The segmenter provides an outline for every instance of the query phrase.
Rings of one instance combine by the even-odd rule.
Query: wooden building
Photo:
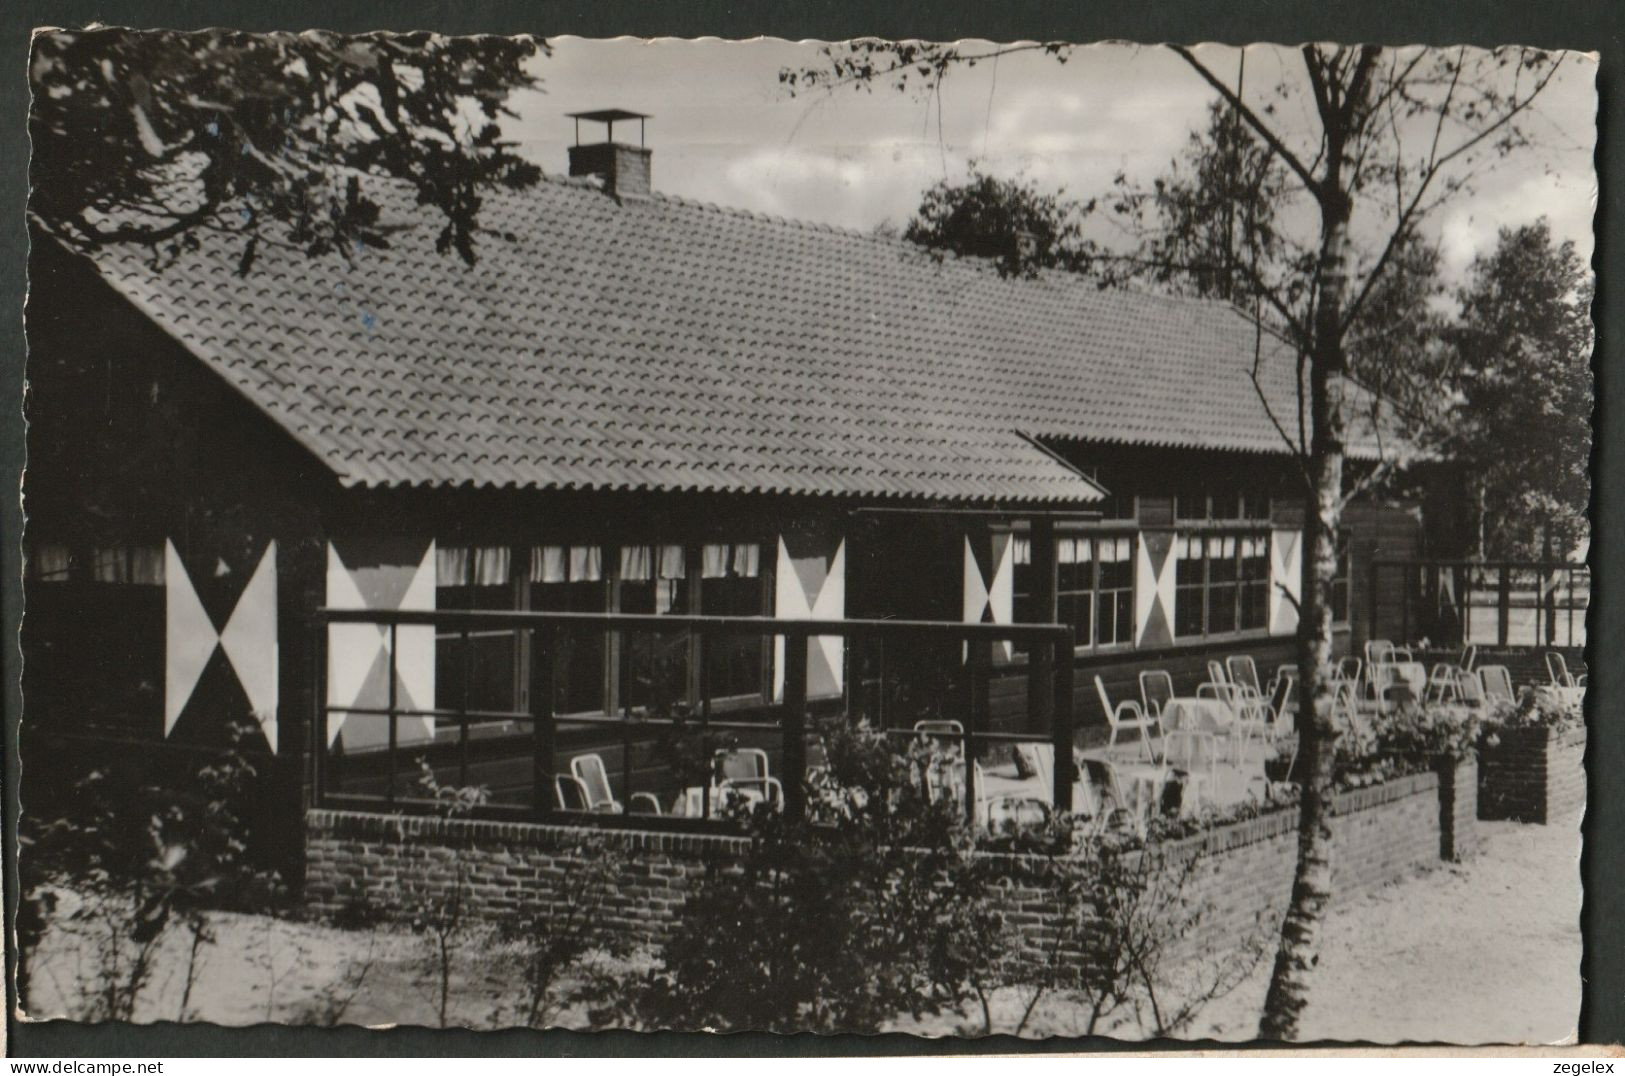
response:
[[[37,231],[30,260],[25,721],[88,744],[213,744],[230,715],[251,715],[278,761],[274,811],[297,809],[319,694],[333,707],[524,713],[544,685],[557,715],[636,715],[707,699],[741,713],[770,711],[784,679],[772,639],[740,638],[701,652],[683,636],[575,635],[539,665],[523,632],[400,628],[390,684],[389,632],[365,623],[314,631],[317,608],[563,610],[990,621],[1044,620],[1049,564],[1058,616],[1075,626],[1078,719],[1100,726],[1092,675],[1122,693],[1143,666],[1167,667],[1187,687],[1211,655],[1249,651],[1264,668],[1290,658],[1301,565],[1295,467],[1249,375],[1258,353],[1261,393],[1277,416],[1295,414],[1294,362],[1284,344],[1226,304],[1111,290],[1065,275],[1009,280],[979,262],[938,257],[898,240],[699,204],[652,192],[649,150],[617,143],[577,147],[571,177],[487,199],[476,265],[435,251],[438,223],[405,192],[384,187],[390,245],[320,258],[266,244],[242,274],[243,236],[207,230],[194,251],[109,247],[85,258]],[[890,703],[928,713],[964,658],[963,647],[884,655],[814,639],[808,695],[859,709]],[[1358,639],[1363,561],[1419,555],[1426,531],[1420,505],[1365,501],[1351,507],[1337,619]],[[993,724],[1013,728],[1026,714],[1027,655],[996,646],[986,690]],[[356,756],[386,739],[385,723],[335,713],[326,750]],[[401,742],[428,744],[447,733],[434,715],[400,725]]]

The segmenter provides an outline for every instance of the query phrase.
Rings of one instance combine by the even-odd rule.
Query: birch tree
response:
[[[1344,467],[1359,398],[1350,379],[1350,346],[1362,317],[1414,251],[1428,219],[1467,194],[1485,170],[1532,145],[1531,107],[1562,66],[1563,56],[1525,48],[1445,49],[1309,44],[1295,50],[1271,47],[1248,53],[1269,62],[1245,84],[1184,45],[1167,46],[1285,171],[1286,181],[1271,235],[1281,254],[1272,260],[1237,256],[1224,269],[1238,273],[1261,318],[1290,342],[1298,360],[1303,436],[1294,436],[1301,416],[1275,416],[1288,449],[1300,460],[1306,503],[1298,647],[1302,789],[1296,869],[1258,1034],[1265,1039],[1296,1039],[1332,889],[1330,812],[1334,754],[1332,593],[1342,512],[1358,483],[1348,482]],[[791,90],[885,87],[936,94],[949,73],[1016,53],[1043,54],[1062,62],[1088,62],[1087,54],[1066,43],[942,44],[869,40],[826,46],[818,66],[781,72],[780,81]]]

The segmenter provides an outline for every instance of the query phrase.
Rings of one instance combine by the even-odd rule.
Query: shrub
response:
[[[1485,721],[1486,731],[1492,733],[1495,728],[1570,728],[1582,725],[1584,721],[1582,704],[1577,700],[1568,697],[1548,686],[1524,687],[1516,701],[1496,700]]]
[[[981,899],[1000,882],[997,860],[975,857],[972,837],[953,803],[933,798],[922,773],[935,763],[930,745],[921,742],[898,754],[883,734],[837,721],[825,727],[828,769],[809,789],[809,819],[798,822],[766,807],[731,806],[750,841],[743,860],[713,863],[700,888],[686,903],[676,932],[662,953],[662,964],[638,993],[634,1004],[646,1025],[662,1027],[874,1032],[903,1013],[920,1016],[956,1007],[973,991],[971,969],[994,966],[987,950],[1001,947],[1006,929],[998,901]]]
[[[178,932],[187,952],[176,1019],[188,1020],[193,986],[204,950],[214,941],[208,913],[213,909],[264,910],[284,893],[278,876],[255,866],[247,855],[245,813],[257,769],[245,746],[259,736],[253,725],[230,728],[227,747],[194,770],[157,785],[142,780],[120,768],[93,765],[81,773],[52,775],[73,794],[23,816],[19,838],[27,878],[20,893],[18,991],[25,1000],[48,938],[53,942],[45,968],[74,1016],[84,1020],[132,1020],[166,941]]]

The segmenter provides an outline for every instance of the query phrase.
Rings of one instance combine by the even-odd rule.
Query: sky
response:
[[[613,106],[648,113],[646,143],[653,151],[653,183],[658,191],[723,205],[860,229],[907,222],[925,189],[942,179],[963,180],[972,162],[999,176],[1020,176],[1083,199],[1106,193],[1118,172],[1143,183],[1164,172],[1205,117],[1214,93],[1178,56],[1160,47],[1110,44],[1077,49],[1064,65],[1040,54],[1019,54],[951,72],[939,95],[848,88],[791,95],[779,84],[779,71],[818,64],[818,43],[760,39],[746,42],[559,38],[535,65],[542,91],[517,94],[507,131],[544,170],[563,174],[575,128],[567,113]],[[1582,256],[1591,256],[1595,187],[1595,59],[1570,53],[1529,120],[1540,149],[1506,160],[1430,220],[1450,276],[1460,276],[1475,255],[1489,251],[1498,229],[1547,216],[1557,237],[1573,239]],[[1256,45],[1247,54],[1249,100],[1296,54]],[[1232,47],[1204,46],[1198,54],[1211,69],[1233,78],[1241,53]],[[1285,110],[1276,117],[1289,129],[1310,130],[1307,115]],[[583,124],[582,141],[600,141],[602,129]],[[637,138],[634,130],[617,129],[617,139]]]

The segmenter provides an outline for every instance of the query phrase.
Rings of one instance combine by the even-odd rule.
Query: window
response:
[[[467,632],[443,628],[436,632],[436,709],[510,712],[516,709],[517,631],[488,628]],[[437,553],[437,580],[436,605],[437,609],[508,610],[515,608],[511,550],[506,547],[439,546]]]
[[[1331,608],[1334,622],[1347,623],[1350,618],[1350,605],[1349,601],[1352,558],[1351,544],[1347,536],[1343,535],[1339,538],[1337,567],[1332,586]]]
[[[623,638],[625,653],[622,704],[630,707],[657,709],[687,700],[689,677],[689,642],[687,633],[626,632]],[[620,548],[620,612],[660,615],[683,615],[690,611],[685,552],[681,545],[670,544],[653,546],[629,546]]]
[[[1131,643],[1133,639],[1133,580],[1134,574],[1133,539],[1127,536],[1095,538],[1098,570],[1097,601],[1097,644]]]
[[[47,582],[65,582],[70,579],[73,559],[70,548],[66,545],[43,543],[33,548],[26,560],[25,567],[26,578],[30,581]]]
[[[1198,637],[1267,628],[1267,604],[1269,580],[1268,535],[1201,534],[1178,536],[1176,547],[1174,634],[1178,637]]]
[[[1267,490],[1261,486],[1243,486],[1236,484],[1222,484],[1206,488],[1193,486],[1180,491],[1175,495],[1175,519],[1182,522],[1227,522],[1268,520],[1271,513],[1271,500]]]
[[[761,616],[764,612],[764,593],[760,570],[760,546],[755,543],[707,544],[701,549],[701,578],[700,611],[707,615]],[[765,643],[761,636],[729,634],[709,637],[705,643],[705,668],[704,691],[712,699],[762,694],[765,666]]]
[[[1057,539],[1057,621],[1074,626],[1076,644],[1081,647],[1130,643],[1133,638],[1133,537],[1064,535]],[[1031,623],[1038,619],[1033,602],[1035,583],[1032,570],[1030,539],[1017,537],[1014,548],[1013,604],[1015,621]],[[1016,644],[1017,651],[1024,651],[1024,644]]]
[[[541,612],[606,612],[608,594],[603,569],[602,549],[597,546],[541,546],[531,549],[529,581],[531,608]],[[606,633],[569,630],[554,635],[556,648],[552,662],[552,703],[555,714],[599,712],[604,710]]]
[[[109,547],[94,550],[92,561],[92,581],[99,583],[112,583],[151,586],[163,585],[164,581],[164,562],[162,549],[156,546]]]

